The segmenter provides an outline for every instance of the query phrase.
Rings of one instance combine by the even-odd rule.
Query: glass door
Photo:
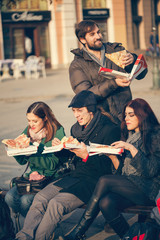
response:
[[[49,38],[48,27],[47,25],[43,25],[39,27],[39,35],[40,51],[40,55],[45,57],[46,66],[49,67],[50,67],[51,60],[50,59],[50,49]]]
[[[3,26],[3,35],[4,51],[5,59],[11,59],[12,57],[12,43],[11,39],[10,28],[5,26],[4,28]]]
[[[13,36],[12,34],[13,38],[13,58],[18,59],[24,59],[25,54],[24,47],[24,29],[15,29],[17,28],[13,29]]]

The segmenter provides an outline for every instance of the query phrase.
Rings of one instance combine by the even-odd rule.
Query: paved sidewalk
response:
[[[27,123],[25,116],[27,108],[32,102],[41,100],[46,102],[53,110],[57,118],[62,124],[66,130],[66,133],[69,137],[69,129],[75,121],[71,110],[67,107],[74,94],[70,86],[68,73],[68,69],[59,69],[57,70],[47,70],[47,78],[32,79],[28,80],[22,78],[18,80],[13,79],[3,80],[0,84],[0,108],[1,112],[0,125],[0,140],[7,138],[14,138],[22,132]],[[134,80],[131,84],[132,93],[134,98],[138,97],[143,98],[148,101],[151,106],[160,120],[160,112],[159,108],[160,100],[160,90],[152,90],[153,83],[152,82],[152,62],[151,59],[147,61],[148,65],[149,71],[145,79],[140,81]],[[0,173],[1,186],[7,188],[9,185],[10,179],[15,176],[19,176],[23,171],[24,167],[18,164],[13,157],[8,157],[4,148],[4,145],[0,142]],[[87,233],[88,239],[93,240],[103,239],[108,240],[115,240],[120,239],[114,234],[108,234],[103,231],[104,221],[103,217],[99,216],[92,225],[92,226]],[[64,220],[61,224],[64,233],[68,232],[78,221],[83,211],[82,209],[77,209],[74,213],[70,214],[70,217]],[[136,217],[132,215],[124,215],[133,223]],[[61,230],[58,228],[57,232]]]
[[[47,69],[47,78],[45,79],[41,77],[38,79],[32,79],[26,80],[25,78],[17,79],[19,80],[11,79],[3,80],[0,84],[0,102],[14,102],[25,101],[29,99],[37,101],[38,99],[42,99],[47,100],[55,98],[69,97],[71,99],[74,94],[70,86],[69,78],[68,73],[68,68],[66,69],[61,69],[55,70]],[[153,76],[152,71],[153,66],[152,59],[148,59],[147,63],[149,71],[145,79],[139,81],[135,80],[131,83],[131,89],[133,94],[133,98],[137,97],[141,97],[147,100],[155,110],[159,117],[158,101],[160,96],[160,90],[153,90],[152,87],[153,87],[152,76]]]
[[[153,72],[152,74],[153,68],[153,63],[151,58],[147,60],[148,69],[148,73],[146,77],[142,80],[139,81],[135,80],[131,83],[131,87],[133,98],[142,98],[144,99],[150,104],[159,120],[160,120],[160,112],[159,108],[160,98],[160,89],[156,90],[153,90]],[[160,81],[160,74],[159,76],[159,83]],[[159,70],[160,72],[160,68],[159,66]],[[159,62],[160,63],[160,59]],[[160,64],[158,65],[160,66]]]

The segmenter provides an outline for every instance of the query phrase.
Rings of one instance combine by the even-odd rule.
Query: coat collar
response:
[[[112,43],[108,42],[107,43],[103,43],[103,44],[105,48],[105,53],[111,53],[125,49],[123,48],[121,43],[116,42]],[[84,59],[88,61],[92,61],[92,59],[87,53],[87,52],[82,49],[78,48],[76,49],[71,50],[71,54],[72,52],[75,56],[84,58]]]

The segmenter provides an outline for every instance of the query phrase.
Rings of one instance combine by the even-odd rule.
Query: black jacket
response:
[[[69,69],[70,79],[71,85],[73,90],[76,94],[83,90],[90,90],[96,94],[99,106],[103,107],[106,112],[110,112],[117,122],[121,121],[121,115],[125,104],[132,99],[131,90],[130,92],[130,87],[119,87],[116,83],[114,79],[107,79],[107,77],[101,76],[98,73],[100,65],[96,62],[82,49],[75,49],[71,51],[75,56],[71,64]],[[126,66],[124,70],[106,57],[106,63],[105,67],[111,69],[116,70],[122,72],[126,72],[130,73],[135,62],[137,58],[137,54],[132,54],[134,58],[134,62],[130,65]],[[104,44],[106,54],[107,53],[111,53],[119,51],[124,49],[120,43],[108,43],[110,42]],[[144,78],[148,70],[147,69],[141,73],[136,79],[140,79]]]
[[[160,126],[157,126],[150,131],[149,140],[151,144],[151,147],[152,151],[145,149],[142,141],[141,137],[138,139],[136,139],[132,142],[128,142],[131,143],[138,151],[137,153],[133,158],[130,152],[126,150],[124,151],[124,155],[121,157],[119,166],[117,170],[115,170],[115,174],[122,175],[124,176],[134,184],[136,185],[139,190],[149,197],[149,199],[154,201],[159,191],[160,187],[160,132]]]
[[[160,128],[159,126],[152,130],[150,136],[152,151],[153,152],[149,152],[148,149],[144,149],[144,147],[141,140],[138,141],[138,146],[139,147],[135,146],[138,150],[138,152],[135,156],[131,158],[130,165],[132,166],[129,170],[128,168],[129,173],[128,174],[124,173],[123,175],[127,175],[125,176],[131,181],[143,192],[152,200],[155,200],[160,188]],[[132,168],[133,167],[135,171],[133,173]],[[137,143],[133,143],[134,146]]]
[[[62,191],[71,193],[75,195],[84,202],[87,203],[90,198],[92,194],[96,184],[99,178],[100,177],[107,174],[112,174],[112,169],[111,165],[112,165],[111,161],[107,156],[103,155],[96,155],[92,156],[89,156],[88,159],[86,163],[82,161],[82,159],[76,157],[77,164],[76,165],[76,170],[72,172],[71,176],[75,178],[77,178],[77,182],[72,186],[68,188],[63,189]],[[101,116],[100,120],[98,124],[94,130],[90,135],[84,142],[87,145],[89,145],[89,142],[109,145],[115,141],[119,140],[120,138],[120,130],[119,126],[115,124],[107,117],[101,114]],[[74,124],[71,130],[71,134],[79,140],[81,141],[81,140],[76,133],[76,136],[72,134],[73,131],[75,126]]]

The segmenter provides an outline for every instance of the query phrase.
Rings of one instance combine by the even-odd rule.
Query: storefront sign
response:
[[[83,18],[86,19],[90,19],[88,18],[93,19],[105,19],[109,17],[109,9],[105,8],[100,8],[102,9],[83,9]]]
[[[5,23],[13,23],[18,22],[16,23],[23,22],[35,22],[50,21],[51,19],[51,12],[49,11],[42,11],[32,12],[26,11],[24,12],[8,12],[6,13],[2,12],[2,22]]]

